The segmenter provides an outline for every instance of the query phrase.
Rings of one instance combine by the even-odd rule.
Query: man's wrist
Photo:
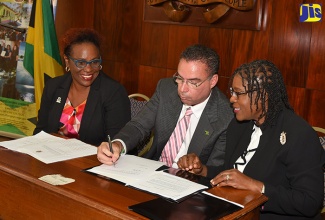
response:
[[[202,164],[202,168],[199,174],[197,174],[205,177],[206,177],[208,172],[206,171],[208,171],[207,166],[206,166]]]
[[[125,155],[126,153],[126,148],[125,144],[122,140],[118,139],[114,139],[116,140],[111,141],[117,144],[120,149],[120,155]]]

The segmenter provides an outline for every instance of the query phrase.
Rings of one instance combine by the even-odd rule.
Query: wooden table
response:
[[[92,219],[144,219],[146,218],[132,211],[128,210],[128,206],[157,198],[156,196],[127,187],[120,183],[83,172],[81,170],[90,167],[100,165],[95,155],[66,161],[49,164],[45,164],[30,156],[16,152],[0,147],[0,219],[13,219],[17,220],[22,219]],[[210,189],[210,192],[234,201],[244,205],[245,208],[222,219],[259,219],[259,208],[267,199],[264,195],[236,189],[223,187]],[[51,185],[40,180],[37,178],[50,174],[60,174],[65,177],[71,178],[76,181],[67,185],[57,186]]]

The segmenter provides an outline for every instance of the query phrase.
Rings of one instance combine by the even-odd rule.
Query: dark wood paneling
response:
[[[269,59],[273,61],[279,68],[284,75],[284,79],[287,85],[301,87],[305,87],[306,80],[307,76],[309,56],[309,46],[311,35],[311,23],[299,23],[299,6],[304,2],[301,0],[279,1],[273,0],[273,13],[269,25],[271,26],[269,33],[271,37],[270,42],[270,54]]]
[[[169,25],[149,23],[143,23],[142,28],[141,52],[141,64],[143,65],[166,68],[167,66],[168,45],[169,39]]]
[[[58,1],[57,7],[57,11],[55,21],[56,25],[56,29],[58,37],[59,39],[69,28],[74,27],[93,27],[94,19],[94,4],[95,0],[88,0],[82,3],[81,2],[80,0],[70,0],[68,1]]]
[[[117,39],[117,48],[116,55],[118,61],[127,63],[131,62],[132,63],[139,63],[140,59],[141,41],[142,26],[143,8],[143,4],[134,4],[133,1],[127,0],[118,0],[118,6],[117,10],[118,14],[117,19],[117,30],[112,30],[117,33],[118,38]]]
[[[306,102],[305,107],[307,110],[307,114],[305,118],[312,126],[320,127],[325,128],[325,116],[324,112],[325,102],[325,92],[323,88],[323,91],[313,90],[309,90],[309,88],[306,92]]]
[[[119,75],[119,80],[126,88],[129,94],[135,93],[139,92],[139,82],[139,65],[134,63],[126,63],[122,62],[124,63],[120,63],[120,67],[119,71],[117,75]]]
[[[158,68],[147,66],[140,66],[139,75],[139,80],[138,85],[139,85],[138,89],[139,91],[138,92],[142,93],[150,97],[152,96],[155,90],[157,84],[159,80],[166,77],[166,69],[164,68]]]
[[[165,77],[171,77],[176,73],[177,69],[176,68],[174,69],[167,69],[167,76]]]
[[[306,118],[306,110],[304,105],[306,98],[306,94],[305,96],[306,91],[304,88],[300,88],[287,86],[287,91],[289,99],[289,101],[291,105],[294,109],[297,114],[304,118]]]
[[[322,22],[318,22],[314,23],[311,24],[312,30],[312,34],[310,47],[308,73],[307,83],[306,87],[310,89],[314,89],[325,90],[325,72],[324,74],[325,66],[325,32],[324,11],[323,13],[323,18]],[[324,0],[323,7],[325,7],[325,2]]]
[[[218,77],[218,81],[217,85],[220,90],[229,98],[230,98],[230,94],[228,88],[229,77],[226,77],[220,76]]]
[[[176,69],[178,65],[180,53],[189,45],[195,44],[198,42],[199,38],[199,28],[197,27],[185,26],[181,26],[171,25],[169,29],[168,53],[168,59],[167,68]]]
[[[114,79],[122,84],[126,89],[129,95],[130,94],[138,92],[138,86],[139,70],[139,66],[138,64],[128,63],[121,62],[109,61],[104,60],[102,64],[104,73],[105,73]]]
[[[233,31],[230,29],[207,28],[206,28],[200,28],[200,36],[199,43],[205,45],[209,46],[215,50],[219,54],[220,58],[219,72],[217,73],[221,76],[227,76],[231,75],[230,71],[229,70],[233,62],[234,58],[232,55],[231,51],[229,51],[233,37],[232,35]]]
[[[103,49],[104,60],[103,65],[103,70],[126,87],[129,93],[140,92],[150,96],[154,93],[156,85],[159,79],[170,76],[176,71],[180,53],[183,49],[192,44],[199,43],[207,45],[215,49],[220,56],[219,81],[217,85],[223,92],[227,92],[229,77],[236,68],[243,63],[258,59],[267,59],[273,61],[279,68],[282,73],[288,89],[289,99],[296,112],[314,126],[325,127],[325,114],[321,112],[325,107],[325,75],[323,71],[325,67],[325,22],[299,23],[299,8],[301,3],[316,3],[311,0],[292,0],[286,1],[266,0],[263,15],[261,31],[255,31],[217,28],[161,24],[144,22],[142,17],[145,0],[112,0],[108,1],[102,0],[71,0],[59,2],[56,21],[58,35],[71,26],[94,26],[105,38]],[[319,1],[324,7],[325,1]]]
[[[103,44],[101,46],[102,59],[107,60],[112,60],[116,61],[116,56],[118,49],[119,51],[118,45],[119,31],[117,27],[117,22],[119,13],[117,9],[119,0],[112,0],[108,1],[102,0],[96,0],[95,7],[96,12],[94,18],[94,28],[103,36],[104,40]]]

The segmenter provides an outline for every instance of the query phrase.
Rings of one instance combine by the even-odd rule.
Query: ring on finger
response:
[[[226,176],[226,180],[227,182],[230,178],[229,174],[227,174]]]

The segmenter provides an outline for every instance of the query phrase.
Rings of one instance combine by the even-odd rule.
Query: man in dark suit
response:
[[[211,165],[220,165],[224,163],[224,158],[226,134],[226,129],[233,116],[229,101],[225,96],[216,86],[218,79],[219,58],[216,52],[210,48],[200,45],[194,45],[189,47],[181,54],[177,71],[172,78],[168,78],[160,80],[153,96],[144,108],[116,135],[112,145],[114,154],[109,150],[107,142],[104,142],[99,146],[97,155],[100,162],[110,165],[114,163],[119,157],[121,153],[127,152],[136,147],[137,143],[149,135],[152,130],[154,131],[154,138],[153,143],[149,151],[144,157],[156,160],[164,161],[164,156],[172,162],[166,165],[176,167],[177,159],[188,153],[196,153],[204,164]],[[172,134],[179,120],[184,117],[187,108],[191,107],[192,113],[188,128],[184,140],[177,150],[176,155],[164,154],[168,141]]]

